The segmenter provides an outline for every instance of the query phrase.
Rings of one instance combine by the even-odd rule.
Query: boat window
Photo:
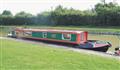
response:
[[[22,35],[27,36],[31,36],[32,34],[32,32],[28,31],[22,33],[24,34]]]
[[[43,32],[43,38],[47,38],[47,32]]]
[[[52,33],[51,37],[54,38],[56,38],[56,33]]]
[[[64,33],[63,35],[62,33],[62,39],[65,40],[71,40],[71,34]]]

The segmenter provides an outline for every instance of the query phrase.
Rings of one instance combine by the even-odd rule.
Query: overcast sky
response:
[[[9,10],[14,14],[19,13],[17,12],[23,11],[28,12],[35,15],[38,13],[46,11],[50,11],[52,6],[53,10],[56,6],[61,5],[64,7],[71,8],[71,7],[75,9],[84,10],[89,9],[93,7],[94,7],[95,4],[101,1],[99,0],[0,0],[0,13],[2,13],[4,9],[5,10]],[[116,0],[116,1],[120,6],[120,0]],[[114,0],[107,0],[107,2],[112,1]]]

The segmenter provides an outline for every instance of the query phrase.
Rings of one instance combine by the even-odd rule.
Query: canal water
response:
[[[111,49],[110,47],[109,50],[110,51],[114,51],[115,47],[116,47],[120,46],[120,35],[119,37],[115,35],[103,35],[93,34],[89,34],[88,39],[91,40],[98,40],[110,42],[112,45]]]

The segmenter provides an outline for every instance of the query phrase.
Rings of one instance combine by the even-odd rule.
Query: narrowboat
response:
[[[111,44],[108,42],[96,40],[88,40],[88,32],[84,31],[79,31],[63,30],[59,30],[43,29],[32,29],[20,28],[16,28],[16,29],[12,31],[9,35],[10,37],[23,38],[38,40],[52,41],[57,42],[69,44],[73,45],[77,45],[78,48],[93,50],[102,52],[106,52],[109,48],[110,46],[111,48]]]

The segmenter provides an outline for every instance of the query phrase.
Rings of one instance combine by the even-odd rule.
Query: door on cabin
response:
[[[80,40],[83,44],[85,37],[84,33],[81,33],[80,36]]]

